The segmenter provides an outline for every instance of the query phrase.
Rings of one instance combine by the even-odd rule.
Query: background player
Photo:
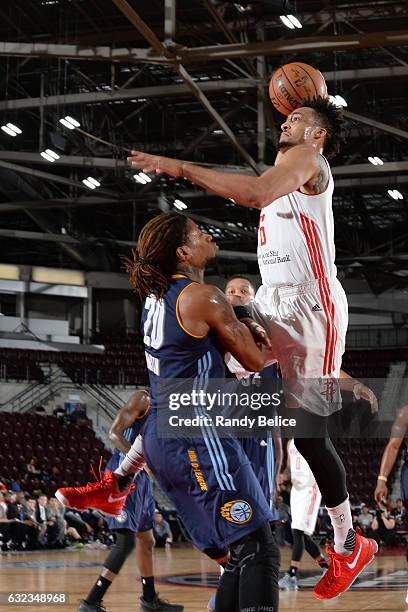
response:
[[[347,590],[378,550],[377,543],[354,532],[346,482],[345,469],[325,430],[324,416],[332,406],[323,399],[320,379],[339,377],[348,320],[348,308],[345,293],[338,280],[335,262],[334,227],[332,204],[334,184],[329,165],[322,153],[329,157],[338,152],[342,131],[342,118],[340,109],[326,98],[317,98],[305,102],[288,116],[283,124],[275,166],[257,177],[221,172],[178,160],[133,151],[128,160],[131,165],[147,172],[162,172],[175,177],[184,177],[206,189],[246,207],[256,208],[261,210],[258,243],[258,261],[263,284],[258,291],[254,302],[260,318],[267,325],[275,358],[279,363],[283,379],[290,388],[285,397],[290,407],[305,408],[309,411],[297,410],[297,419],[303,421],[319,438],[297,436],[295,441],[298,449],[309,463],[326,503],[334,531],[334,549],[329,551],[334,562],[313,590],[318,599],[334,598]]]
[[[252,462],[252,466],[271,508],[272,513],[274,513],[273,506],[274,494],[278,489],[277,479],[281,469],[283,453],[281,436],[278,428],[274,428],[273,431],[265,431],[265,436],[261,437],[241,438],[240,440],[245,452]],[[250,308],[255,296],[256,290],[251,281],[245,276],[236,275],[228,279],[225,289],[225,294],[229,302],[233,305],[240,304]],[[277,364],[271,364],[258,373],[251,376],[251,381],[256,389],[261,380],[268,380],[267,386],[276,386],[280,376]],[[268,389],[271,393],[276,389]],[[274,519],[278,517],[274,515]]]
[[[257,338],[268,344],[264,330],[249,320],[247,311],[238,310],[248,323],[240,323],[222,292],[215,287],[203,284],[204,268],[214,258],[217,248],[211,237],[203,233],[193,221],[184,216],[168,212],[152,219],[141,231],[133,260],[128,262],[131,284],[142,298],[146,299],[142,320],[150,382],[151,408],[143,433],[144,451],[147,463],[164,491],[174,503],[196,546],[201,549],[208,546],[207,524],[210,520],[218,540],[229,548],[230,558],[217,592],[216,612],[233,612],[251,609],[276,611],[278,606],[278,551],[270,529],[271,515],[268,504],[247,458],[238,442],[232,438],[220,439],[214,429],[202,426],[202,438],[181,438],[157,437],[157,408],[162,400],[161,387],[169,379],[189,379],[195,388],[205,388],[211,378],[224,378],[223,352],[218,349],[213,338],[250,370],[259,371],[264,367],[264,357],[247,326],[251,327]],[[109,503],[116,512],[121,503],[120,478],[140,469],[140,454],[135,443],[114,476],[110,473],[100,482],[85,487],[59,490],[59,498],[67,505],[109,508]]]
[[[116,542],[105,561],[101,574],[85,599],[81,601],[78,612],[101,612],[106,609],[102,606],[102,599],[121,569],[127,558],[134,548],[136,538],[136,557],[142,583],[141,612],[150,610],[179,612],[185,608],[180,605],[173,605],[160,599],[155,590],[153,567],[153,557],[154,539],[152,530],[154,525],[155,505],[150,477],[143,471],[136,477],[136,488],[129,493],[121,514],[116,518],[107,518],[109,529],[114,530],[116,534]],[[118,467],[144,425],[148,414],[150,402],[148,391],[139,390],[134,393],[115,417],[109,432],[109,438],[114,448],[112,456],[106,468],[113,471]]]
[[[328,568],[327,561],[316,544],[311,537],[314,532],[321,500],[321,495],[311,470],[306,461],[298,451],[292,438],[287,444],[287,462],[286,471],[291,481],[292,485],[290,496],[291,524],[293,543],[292,557],[288,571],[279,582],[279,587],[284,590],[293,591],[298,590],[296,574],[300,566],[304,548],[323,570]]]
[[[389,441],[384,450],[377,479],[377,485],[374,494],[375,500],[381,506],[387,502],[388,493],[387,480],[396,462],[401,447],[405,438],[408,427],[408,405],[404,405],[399,411],[393,425]],[[408,506],[408,442],[405,446],[404,463],[401,472],[401,478],[400,482],[401,490],[401,495],[405,508],[405,512],[404,519],[407,520]],[[408,540],[406,543],[406,558],[408,563]],[[408,591],[407,589],[406,603],[408,603]]]

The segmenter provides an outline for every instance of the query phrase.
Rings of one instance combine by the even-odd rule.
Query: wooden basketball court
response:
[[[76,611],[80,598],[85,596],[98,575],[99,569],[108,552],[101,550],[80,551],[56,551],[14,554],[4,554],[0,556],[0,591],[3,601],[5,592],[66,592],[70,601],[63,605],[36,605],[12,606],[4,603],[0,605],[0,612],[10,612],[18,609],[36,612],[48,612],[52,610]],[[391,611],[408,609],[405,601],[408,578],[405,555],[378,556],[366,570],[352,589],[337,600],[321,602],[313,598],[311,588],[318,571],[306,555],[303,560],[299,592],[281,593],[280,610],[296,610],[303,612],[322,610],[333,610],[345,612],[360,610],[372,610]],[[218,574],[218,566],[189,546],[155,551],[156,585],[160,595],[174,603],[183,603],[187,612],[205,612]],[[126,564],[105,598],[104,604],[109,612],[139,611],[140,584],[134,554]],[[287,568],[291,550],[285,547],[282,551],[282,570]]]

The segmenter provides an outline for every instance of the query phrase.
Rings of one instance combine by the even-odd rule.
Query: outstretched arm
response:
[[[191,163],[164,157],[147,154],[139,151],[133,151],[128,160],[132,167],[139,168],[146,172],[164,173],[176,177],[183,177],[200,186],[226,199],[233,199],[236,203],[246,207],[261,209],[280,197],[295,191],[307,183],[315,176],[320,173],[319,154],[314,148],[308,145],[299,145],[285,152],[279,164],[267,170],[259,177],[249,176],[236,173],[228,173],[202,167]]]

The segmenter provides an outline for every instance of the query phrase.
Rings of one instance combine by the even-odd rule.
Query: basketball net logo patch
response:
[[[116,517],[117,522],[121,523],[122,524],[126,522],[128,518],[128,514],[126,510],[122,510],[121,514],[120,515]]]
[[[220,509],[221,516],[226,520],[235,524],[245,524],[251,521],[253,515],[253,511],[251,505],[247,501],[243,500],[234,500],[224,504]]]

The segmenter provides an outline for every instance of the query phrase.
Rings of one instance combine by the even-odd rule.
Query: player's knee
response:
[[[239,542],[231,547],[231,552],[238,565],[247,563],[251,561],[262,562],[267,563],[270,567],[274,567],[278,571],[280,559],[280,552],[274,536],[271,531],[269,523],[266,523],[264,526],[248,535],[243,542]]]
[[[129,530],[118,530],[116,543],[115,545],[109,554],[104,564],[107,569],[116,574],[119,573],[120,570],[127,558],[134,548],[135,544],[135,537],[133,532]]]
[[[137,546],[142,549],[145,553],[152,554],[153,550],[155,546],[155,541],[152,530],[148,531],[150,532],[143,532],[143,537],[141,537],[137,536]]]

